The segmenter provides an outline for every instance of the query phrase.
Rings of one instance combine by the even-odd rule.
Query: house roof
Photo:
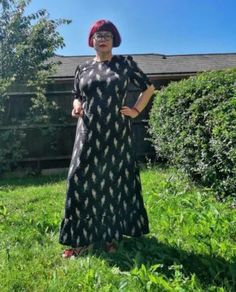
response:
[[[133,58],[138,64],[141,69],[148,75],[161,75],[170,74],[172,75],[188,73],[195,73],[205,71],[213,70],[217,70],[236,67],[236,53],[226,53],[224,54],[200,54],[178,55],[145,54],[131,54]],[[95,56],[61,56],[57,55],[52,58],[52,61],[59,61],[60,64],[56,72],[53,77],[56,78],[69,78],[73,77],[77,65],[81,64],[88,60],[90,60]]]

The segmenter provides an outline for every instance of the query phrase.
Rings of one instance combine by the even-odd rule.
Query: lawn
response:
[[[185,178],[180,176],[174,169],[167,169],[159,167],[154,167],[141,170],[143,194],[149,217],[151,234],[137,240],[126,238],[120,244],[117,254],[108,254],[99,250],[95,253],[91,252],[76,260],[65,260],[61,256],[64,247],[58,244],[58,238],[59,224],[63,214],[66,184],[65,175],[48,177],[35,177],[20,179],[6,179],[0,181],[0,291],[92,291],[222,291],[236,291],[236,211],[235,206],[230,199],[220,202],[216,200],[214,194],[209,190],[195,186]]]

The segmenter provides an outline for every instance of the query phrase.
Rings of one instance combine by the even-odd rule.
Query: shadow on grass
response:
[[[118,252],[114,254],[102,254],[102,257],[112,266],[118,266],[121,271],[128,271],[134,268],[134,266],[140,267],[143,263],[148,271],[148,267],[158,264],[162,265],[157,270],[159,274],[161,274],[168,278],[174,277],[175,270],[170,268],[170,266],[175,265],[182,266],[181,271],[184,276],[190,276],[194,273],[201,283],[205,285],[222,285],[223,281],[228,283],[232,288],[236,288],[236,259],[231,263],[220,257],[213,255],[212,256],[190,253],[187,252],[176,247],[171,246],[158,242],[156,238],[143,237],[136,239],[124,239],[121,243]]]
[[[64,181],[66,182],[67,174],[58,174],[60,175],[44,176],[41,175],[28,177],[16,178],[10,178],[0,179],[0,189],[2,190],[9,189],[14,189],[18,187],[24,187],[37,186],[41,186],[55,183],[59,182]]]

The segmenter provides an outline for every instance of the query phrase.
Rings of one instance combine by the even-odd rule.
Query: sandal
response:
[[[64,250],[63,254],[62,255],[63,258],[74,258],[82,255],[87,251],[91,251],[93,248],[93,244],[90,244],[90,245],[82,247],[68,249]]]
[[[112,242],[113,243],[106,243],[106,251],[109,253],[115,253],[117,250],[117,245],[116,244]]]
[[[73,258],[77,257],[82,253],[83,249],[82,247],[80,248],[73,248],[65,250],[64,251],[62,255],[63,258]]]

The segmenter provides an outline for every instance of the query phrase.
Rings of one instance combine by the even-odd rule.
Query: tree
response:
[[[31,88],[34,92],[31,99],[32,104],[29,112],[22,123],[33,123],[31,122],[49,123],[50,119],[50,112],[53,108],[53,104],[48,101],[45,95],[45,88],[49,81],[49,77],[54,71],[57,64],[49,60],[54,56],[55,49],[64,47],[64,42],[57,29],[60,25],[70,24],[69,20],[63,19],[51,20],[47,11],[43,9],[29,15],[25,15],[26,6],[32,1],[28,0],[0,0],[0,96],[0,127],[3,128],[14,122],[9,119],[8,112],[9,98],[8,93],[10,89],[14,84],[19,83]],[[23,154],[22,142],[25,136],[24,131],[5,130],[0,130],[0,172],[17,162]]]

